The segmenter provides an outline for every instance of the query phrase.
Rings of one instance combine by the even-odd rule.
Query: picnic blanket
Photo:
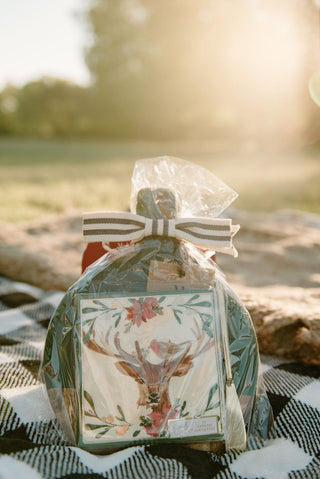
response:
[[[160,445],[131,447],[119,452],[104,456],[96,456],[67,443],[59,433],[59,427],[38,378],[38,374],[47,328],[51,315],[63,296],[61,292],[45,292],[29,285],[0,278],[0,479],[70,478],[151,479],[185,479],[194,478],[241,479],[262,478],[267,479],[320,478],[320,367],[306,366],[274,357],[261,356],[264,381],[274,411],[275,427],[265,445],[250,443],[248,451],[241,454],[226,454],[221,456],[176,445]]]

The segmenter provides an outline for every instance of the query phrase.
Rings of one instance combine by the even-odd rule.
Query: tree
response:
[[[0,133],[5,134],[10,133],[27,136],[54,137],[68,137],[78,135],[87,135],[92,132],[92,116],[89,109],[91,91],[67,81],[48,77],[45,77],[39,80],[30,82],[19,88],[9,86],[0,93]]]
[[[105,117],[105,127],[110,132],[123,134],[123,129],[129,135],[151,136],[173,138],[191,133],[195,126],[198,131],[212,126],[212,105],[218,103],[222,84],[221,67],[222,59],[218,48],[212,48],[212,38],[213,32],[221,48],[227,37],[222,32],[221,19],[227,12],[217,1],[215,7],[211,0],[163,0],[159,3],[148,0],[97,0],[87,14],[92,28],[94,41],[86,56],[88,66],[93,75],[101,122]]]
[[[301,105],[305,101],[306,65],[304,58],[309,52],[302,44],[308,45],[311,35],[314,7],[298,1],[250,0],[234,1],[196,0],[95,0],[87,13],[93,36],[93,42],[86,55],[87,64],[93,75],[97,122],[108,135],[163,138],[192,137],[222,138],[253,137],[263,138],[267,141],[295,134],[300,126],[295,119],[304,114]],[[292,66],[295,57],[297,68]]]

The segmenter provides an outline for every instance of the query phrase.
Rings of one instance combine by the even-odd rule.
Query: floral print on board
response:
[[[212,292],[200,292],[194,293],[179,292],[175,293],[84,299],[80,300],[82,349],[82,437],[84,442],[114,442],[144,438],[170,437],[170,422],[215,415],[222,428],[219,379],[219,364],[216,357],[216,340]]]

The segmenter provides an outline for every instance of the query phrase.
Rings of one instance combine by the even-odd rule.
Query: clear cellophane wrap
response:
[[[41,372],[48,396],[64,435],[71,442],[91,451],[104,452],[135,444],[161,442],[181,443],[216,452],[244,450],[250,440],[260,445],[267,438],[272,422],[272,412],[259,373],[259,356],[257,340],[249,313],[234,293],[213,258],[214,251],[204,245],[169,236],[149,234],[142,239],[110,251],[88,268],[75,284],[70,287],[54,314],[48,330]],[[236,197],[236,193],[205,169],[176,158],[161,157],[138,161],[135,166],[132,181],[131,213],[154,220],[173,220],[177,218],[217,218]],[[102,229],[102,217],[98,215],[98,226],[89,218],[88,235]],[[232,245],[226,252],[236,253]]]

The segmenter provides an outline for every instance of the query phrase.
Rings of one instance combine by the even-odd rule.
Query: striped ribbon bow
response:
[[[237,257],[237,253],[232,244],[232,237],[236,234],[239,229],[239,225],[232,225],[232,219],[208,218],[187,218],[165,219],[152,219],[131,213],[123,212],[103,212],[99,213],[88,213],[83,216],[83,233],[85,242],[100,242],[104,243],[115,242],[138,241],[148,236],[174,237],[180,240],[185,240],[200,246],[212,248],[217,251],[220,251]]]

